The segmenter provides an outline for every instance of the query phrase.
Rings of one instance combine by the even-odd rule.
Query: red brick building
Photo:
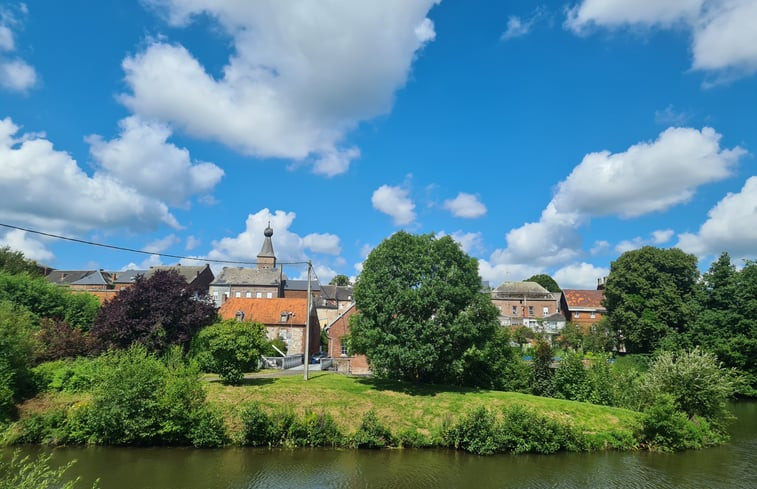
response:
[[[363,374],[370,374],[371,372],[367,359],[364,355],[356,355],[349,351],[348,345],[341,339],[350,333],[349,324],[349,320],[356,312],[354,301],[350,306],[345,309],[337,318],[326,327],[327,334],[329,339],[328,356],[332,358],[337,371],[347,373],[360,375]]]
[[[563,289],[562,302],[562,309],[568,321],[581,325],[586,329],[598,322],[606,315],[606,310],[602,303],[604,296],[604,290],[587,290]]]

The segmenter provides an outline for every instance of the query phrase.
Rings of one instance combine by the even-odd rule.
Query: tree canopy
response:
[[[535,282],[542,286],[550,292],[560,292],[562,290],[554,279],[550,275],[546,274],[537,274],[523,281],[531,282]]]
[[[334,277],[333,277],[329,283],[329,285],[344,286],[349,286],[350,284],[350,278],[343,274],[339,274]]]
[[[162,352],[172,345],[180,345],[186,349],[193,336],[203,327],[215,322],[217,316],[215,307],[207,297],[197,297],[195,292],[178,272],[171,270],[158,270],[149,278],[138,276],[133,286],[121,291],[112,299],[104,304],[91,331],[100,348],[126,348],[136,342],[144,345],[151,351]]]
[[[694,298],[698,276],[697,258],[678,249],[663,249],[647,246],[623,254],[612,264],[605,288],[605,303],[611,325],[619,334],[629,352],[650,353],[662,345],[672,347],[676,346],[694,318]]]
[[[28,273],[34,275],[40,275],[40,270],[36,262],[25,257],[21,251],[12,250],[9,246],[0,247],[0,270],[11,274]]]
[[[351,346],[355,352],[366,354],[376,375],[397,379],[431,383],[476,383],[465,374],[474,364],[480,367],[483,358],[498,349],[487,344],[495,339],[497,325],[497,311],[482,291],[476,260],[466,255],[450,237],[437,238],[432,234],[414,235],[401,231],[384,240],[367,258],[354,292],[358,314],[353,317],[351,324]],[[482,364],[491,365],[492,361],[486,360]]]

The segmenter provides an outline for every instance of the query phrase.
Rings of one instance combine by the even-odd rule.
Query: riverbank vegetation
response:
[[[604,449],[676,450],[701,447],[724,442],[728,415],[725,405],[735,389],[744,395],[754,392],[753,357],[757,303],[757,265],[749,261],[738,271],[724,254],[700,282],[691,283],[691,257],[642,250],[623,255],[607,280],[610,318],[587,332],[570,326],[552,343],[540,336],[525,350],[513,345],[509,330],[498,325],[496,311],[481,292],[474,261],[449,239],[397,233],[369,256],[355,292],[359,310],[350,342],[370,358],[377,375],[369,380],[322,373],[305,382],[295,377],[245,379],[241,373],[256,370],[258,354],[267,347],[260,324],[219,322],[207,299],[195,295],[178,274],[160,270],[101,307],[95,298],[55,286],[11,260],[15,271],[0,270],[0,437],[3,443],[223,446],[227,445],[380,447],[385,446],[448,447],[480,453]],[[667,284],[657,300],[632,288],[656,283]],[[626,340],[634,355],[614,357],[610,350]],[[680,288],[667,274],[683,272],[687,277]],[[221,375],[221,382],[209,382],[201,375],[208,370]],[[724,368],[714,350],[729,358],[731,370]],[[615,327],[628,317],[635,318],[633,326]],[[674,321],[665,314],[668,306],[675,311]]]

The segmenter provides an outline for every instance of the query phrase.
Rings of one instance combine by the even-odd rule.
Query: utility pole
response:
[[[307,314],[305,330],[305,339],[304,372],[304,380],[308,381],[308,373],[310,357],[309,356],[310,328],[310,322],[312,302],[311,289],[311,284],[312,262],[308,259],[307,298]]]

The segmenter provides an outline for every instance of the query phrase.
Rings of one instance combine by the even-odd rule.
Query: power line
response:
[[[172,258],[183,260],[192,260],[196,261],[218,263],[242,265],[258,265],[256,262],[210,259],[162,253],[156,253],[130,248],[85,240],[58,235],[30,229],[12,225],[0,223],[0,226],[7,228],[24,231],[30,233],[57,239],[69,241],[87,245],[94,246],[121,251]],[[300,261],[298,262],[278,262],[283,265],[306,265],[308,261]]]

